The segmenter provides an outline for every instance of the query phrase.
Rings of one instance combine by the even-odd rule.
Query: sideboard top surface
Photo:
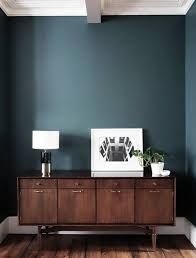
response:
[[[47,179],[56,179],[60,178],[71,179],[77,178],[92,179],[102,179],[100,178],[106,179],[110,179],[115,178],[113,179],[121,178],[125,179],[132,178],[136,178],[141,179],[139,178],[152,179],[152,178],[155,179],[155,178],[162,179],[171,178],[175,178],[175,176],[176,175],[172,174],[169,176],[153,176],[149,173],[144,173],[144,175],[139,177],[131,176],[131,175],[128,177],[92,177],[91,175],[91,171],[85,170],[73,170],[71,171],[53,170],[50,177],[47,177]],[[23,174],[24,175],[19,176],[19,178],[42,178],[41,175],[41,171],[34,170],[34,171],[27,172],[28,176]]]

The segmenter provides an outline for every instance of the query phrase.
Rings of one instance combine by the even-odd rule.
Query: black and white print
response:
[[[129,137],[121,136],[115,137],[104,137],[106,138],[101,137],[100,140],[100,150],[101,158],[108,162],[112,162],[116,161],[121,162],[128,162],[132,157],[132,152],[134,149],[134,147]]]

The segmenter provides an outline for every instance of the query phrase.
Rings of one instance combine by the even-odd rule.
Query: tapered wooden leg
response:
[[[39,226],[38,227],[38,232],[37,236],[38,244],[38,249],[41,250],[42,246],[42,235],[41,228],[43,227]]]
[[[152,247],[154,252],[156,249],[156,241],[157,239],[156,228],[154,225],[152,228]]]

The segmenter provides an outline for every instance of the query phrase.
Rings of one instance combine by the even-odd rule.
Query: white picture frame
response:
[[[114,172],[118,171],[118,172],[122,171],[131,172],[143,172],[143,167],[139,163],[138,158],[132,155],[131,154],[132,149],[137,149],[143,151],[143,128],[138,128],[108,128],[104,129],[91,129],[91,172]]]

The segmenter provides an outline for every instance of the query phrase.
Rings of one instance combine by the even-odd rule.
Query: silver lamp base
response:
[[[41,166],[42,177],[50,177],[51,175],[51,163],[42,163]]]

